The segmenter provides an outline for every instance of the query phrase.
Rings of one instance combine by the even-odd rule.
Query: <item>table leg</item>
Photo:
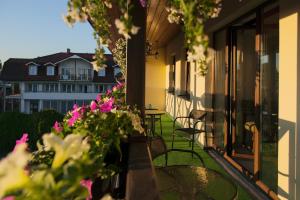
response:
[[[151,123],[152,135],[155,136],[155,115],[151,115]]]

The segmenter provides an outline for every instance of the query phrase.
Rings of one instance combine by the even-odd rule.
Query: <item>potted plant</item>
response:
[[[51,133],[44,134],[36,152],[30,153],[27,148],[28,135],[24,135],[17,143],[14,151],[10,153],[7,157],[0,161],[0,186],[4,185],[0,190],[0,198],[7,197],[14,199],[93,199],[99,199],[108,193],[112,196],[118,198],[124,197],[125,193],[125,181],[127,166],[128,147],[127,140],[130,134],[135,132],[140,133],[144,131],[142,127],[138,111],[135,109],[131,109],[125,105],[124,85],[120,83],[111,90],[107,90],[106,94],[100,95],[88,105],[79,106],[74,105],[73,110],[68,112],[61,123],[55,122]],[[15,174],[20,175],[15,178]]]

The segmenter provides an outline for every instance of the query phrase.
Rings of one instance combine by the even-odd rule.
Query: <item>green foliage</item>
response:
[[[53,110],[49,110],[31,114],[27,114],[16,112],[10,112],[0,113],[0,157],[4,156],[13,149],[15,145],[15,141],[21,137],[23,133],[29,133],[29,148],[32,150],[36,150],[36,142],[41,138],[42,134],[46,132],[50,132],[53,125],[55,121],[62,121],[63,115]]]
[[[119,84],[109,91],[104,95],[98,96],[96,101],[92,101],[90,105],[79,107],[75,104],[72,110],[68,112],[60,123],[56,122],[55,123],[49,134],[42,135],[42,141],[37,145],[38,150],[32,153],[27,152],[26,137],[23,136],[18,142],[13,151],[6,157],[0,161],[0,185],[4,184],[0,189],[0,198],[5,196],[12,195],[17,199],[28,199],[32,200],[45,199],[55,199],[59,200],[70,199],[84,199],[89,196],[87,190],[83,186],[90,188],[92,181],[97,179],[106,180],[125,168],[121,164],[122,153],[121,143],[126,141],[129,134],[136,132],[143,133],[140,118],[137,110],[128,108],[125,103],[124,84]],[[44,113],[34,114],[32,118],[35,123],[36,128],[40,131],[48,131],[48,122],[55,121],[57,116],[51,110]],[[14,173],[20,175],[15,178]],[[49,116],[51,112],[53,116]],[[88,182],[88,186],[84,185]]]
[[[45,133],[50,132],[52,127],[56,120],[57,121],[59,122],[63,120],[64,115],[63,115],[59,113],[54,110],[45,110],[45,111],[33,113],[32,115],[32,119],[35,123],[36,121],[36,132],[41,134]]]
[[[133,16],[130,15],[130,11],[133,6],[133,1],[121,0],[68,0],[68,12],[65,18],[66,22],[71,25],[78,21],[81,22],[88,20],[92,25],[95,31],[94,35],[98,45],[96,52],[97,65],[101,66],[104,60],[102,45],[109,45],[110,41],[110,27],[114,26],[118,29],[118,33],[126,40],[131,38],[131,35],[137,34],[139,28],[133,24]],[[170,23],[183,24],[183,29],[185,33],[185,45],[188,50],[188,60],[197,62],[201,75],[205,75],[207,70],[207,62],[206,58],[208,45],[208,39],[205,35],[204,30],[204,24],[207,20],[218,16],[221,8],[221,0],[168,0],[168,6],[167,11],[169,12],[168,19]],[[114,13],[119,12],[120,16],[119,19],[110,19],[115,16],[109,16],[108,13],[111,9],[115,9]],[[150,0],[140,0],[141,5],[141,9],[146,9],[145,8]],[[118,50],[118,54],[122,54],[122,52]]]
[[[121,38],[117,40],[115,44],[115,48],[112,50],[113,56],[114,54],[114,59],[117,63],[120,66],[123,77],[126,77],[126,55],[127,48],[126,50],[127,44],[127,43],[125,39],[123,38]]]

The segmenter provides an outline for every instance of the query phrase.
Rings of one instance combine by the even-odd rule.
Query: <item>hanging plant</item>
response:
[[[126,78],[126,59],[127,43],[125,39],[123,38],[119,38],[116,42],[114,46],[116,47],[113,49],[112,50],[112,54],[113,52],[115,62],[118,64],[121,70],[121,72],[124,78]]]
[[[115,26],[118,30],[118,32],[126,41],[132,37],[130,36],[138,33],[139,28],[133,24],[132,16],[128,15],[133,6],[131,0],[68,0],[68,11],[66,16],[64,17],[66,22],[72,26],[76,22],[83,22],[88,20],[93,25],[95,32],[94,36],[97,41],[97,48],[95,54],[97,62],[97,66],[102,66],[104,59],[104,51],[102,47],[104,45],[109,45],[110,41],[110,26]],[[167,11],[169,12],[168,19],[170,23],[183,24],[185,36],[185,47],[189,49],[188,54],[188,60],[196,62],[200,68],[200,72],[202,75],[206,74],[207,68],[206,56],[208,45],[208,38],[204,32],[204,24],[207,20],[218,16],[221,8],[221,0],[168,0],[168,6]],[[120,18],[115,19],[114,24],[110,24],[109,20],[108,11],[113,8],[118,10],[121,14]],[[142,7],[147,7],[147,0],[139,0]]]

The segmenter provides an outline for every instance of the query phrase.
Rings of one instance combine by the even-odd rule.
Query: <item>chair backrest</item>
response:
[[[148,142],[149,145],[152,158],[153,159],[154,159],[159,156],[167,153],[167,147],[162,137],[158,136],[154,136],[156,137],[149,137]]]
[[[204,118],[207,114],[207,112],[203,110],[199,110],[193,109],[189,114],[189,116],[190,118],[200,120]]]

